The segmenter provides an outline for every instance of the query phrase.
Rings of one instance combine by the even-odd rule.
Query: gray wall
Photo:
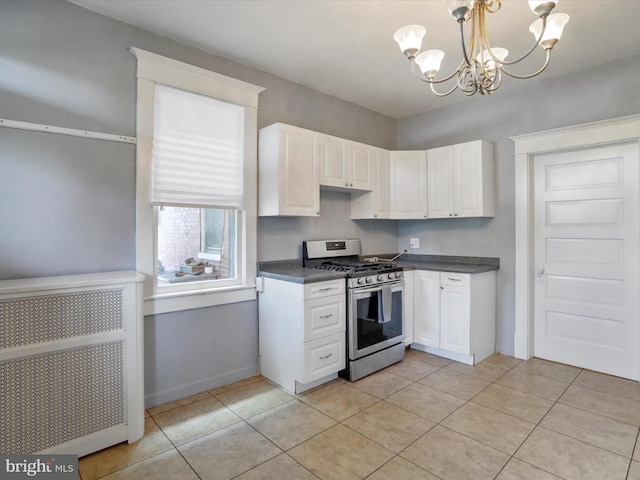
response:
[[[502,259],[498,280],[498,341],[501,352],[513,353],[514,306],[514,191],[513,146],[508,136],[640,112],[640,98],[635,91],[640,59],[612,64],[609,72],[587,72],[557,80],[531,81],[528,96],[500,92],[492,97],[471,97],[460,106],[398,121],[270,75],[145,32],[62,1],[0,0],[0,118],[135,136],[135,59],[127,51],[131,45],[266,87],[259,100],[258,126],[283,122],[389,149],[427,148],[481,138],[496,144],[497,213],[494,219],[405,221],[350,221],[348,194],[321,192],[321,218],[260,218],[258,222],[258,260],[300,258],[300,243],[305,238],[362,237],[366,254],[405,249],[411,236],[421,237],[420,253],[495,256]],[[130,145],[0,128],[0,279],[135,269],[135,151]],[[160,403],[249,376],[257,370],[257,302],[145,317],[145,384],[148,406]]]
[[[259,99],[258,127],[283,122],[385,148],[395,148],[397,122],[390,118],[256,70],[140,30],[63,1],[0,0],[0,118],[131,136],[135,136],[135,59],[127,50],[134,46],[266,87]],[[8,279],[129,269],[135,269],[135,149],[133,145],[0,128],[0,279]],[[257,372],[257,302],[246,303],[145,317],[145,387],[148,406],[154,405],[249,376]],[[396,243],[396,222],[349,222],[347,195],[328,192],[323,194],[321,219],[259,219],[258,259],[300,258],[300,242],[306,237],[377,235],[371,246],[375,250],[394,250]]]
[[[497,339],[499,352],[513,356],[513,337],[515,326],[515,229],[514,144],[508,138],[517,135],[633,114],[640,112],[640,96],[638,92],[638,73],[640,69],[640,55],[630,59],[609,64],[596,70],[580,72],[563,78],[538,81],[529,79],[529,88],[526,95],[500,91],[492,96],[470,98],[458,106],[399,121],[399,133],[398,148],[403,149],[415,149],[430,148],[478,139],[488,140],[495,145],[496,215],[490,219],[451,219],[399,222],[399,249],[408,244],[410,237],[420,237],[420,253],[500,257],[501,264],[497,279]],[[505,82],[518,80],[507,78]]]

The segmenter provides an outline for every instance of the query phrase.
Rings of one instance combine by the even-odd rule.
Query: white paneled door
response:
[[[638,145],[626,144],[536,156],[534,163],[534,302],[534,356],[640,381],[639,258],[639,194]]]

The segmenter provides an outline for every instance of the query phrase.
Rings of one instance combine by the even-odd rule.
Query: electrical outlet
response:
[[[419,248],[419,238],[410,238],[410,248]]]

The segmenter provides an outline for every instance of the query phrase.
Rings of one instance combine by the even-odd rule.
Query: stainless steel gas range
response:
[[[340,375],[351,380],[356,380],[404,359],[403,304],[404,286],[403,269],[390,261],[381,260],[369,261],[361,259],[362,252],[360,239],[346,239],[344,240],[316,240],[303,242],[303,263],[305,267],[345,273],[347,285],[347,367]]]

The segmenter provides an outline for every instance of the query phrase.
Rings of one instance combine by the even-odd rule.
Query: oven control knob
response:
[[[360,277],[362,278],[358,278],[357,280],[357,284],[359,284],[359,285],[364,283],[365,279],[364,281],[364,278]]]
[[[394,278],[394,274],[393,273],[389,273],[391,274],[388,274],[388,279],[391,280]]]
[[[396,273],[395,274],[395,278],[400,278],[402,277],[402,273],[398,272]]]
[[[377,278],[378,281],[382,281],[384,278],[384,276],[382,275],[378,275]]]
[[[372,281],[372,277],[366,277],[366,283],[371,283]]]

